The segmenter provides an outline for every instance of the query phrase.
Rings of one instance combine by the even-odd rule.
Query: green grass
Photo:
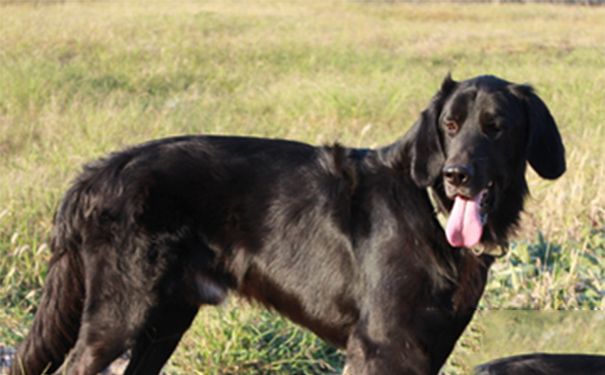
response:
[[[599,311],[578,310],[574,311],[498,310],[480,310],[476,315],[473,321],[458,344],[453,356],[449,360],[444,369],[446,375],[466,375],[471,373],[472,367],[494,359],[510,355],[538,352],[604,354],[605,340],[603,329],[605,322],[605,312]]]
[[[401,4],[324,2],[157,2],[72,2],[51,4],[0,4],[0,322],[0,345],[14,346],[24,336],[40,295],[49,256],[47,245],[53,210],[82,163],[128,144],[171,135],[191,133],[251,135],[294,139],[317,144],[335,141],[354,146],[386,145],[409,128],[450,70],[456,80],[482,74],[494,74],[515,82],[532,82],[556,118],[567,148],[568,172],[559,181],[543,181],[530,171],[528,177],[532,194],[521,229],[509,255],[494,266],[478,316],[461,341],[446,370],[450,374],[461,374],[479,361],[527,351],[562,350],[604,353],[603,314],[605,282],[605,63],[604,8],[596,7],[537,5],[499,5]],[[171,373],[228,374],[304,374],[338,371],[343,357],[313,336],[278,317],[235,299],[220,309],[203,309],[167,369]],[[542,337],[545,332],[554,332],[549,340]]]
[[[275,314],[249,305],[243,300],[235,299],[229,303],[218,308],[203,309],[197,321],[181,342],[182,354],[173,359],[165,371],[171,374],[193,374],[197,373],[222,375],[253,374],[322,374],[340,372],[344,363],[344,356],[341,352],[327,345],[314,336]]]

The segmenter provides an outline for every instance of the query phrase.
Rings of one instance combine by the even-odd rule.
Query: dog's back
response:
[[[605,375],[605,356],[574,354],[555,354],[535,353],[498,359],[481,365],[476,368],[476,375]]]

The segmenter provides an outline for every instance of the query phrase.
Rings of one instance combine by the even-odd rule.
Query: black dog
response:
[[[484,288],[493,249],[504,245],[517,224],[528,189],[524,176],[527,160],[542,177],[555,179],[565,171],[564,146],[548,109],[529,86],[513,84],[489,75],[455,83],[449,76],[412,129],[396,143],[378,150],[320,147],[282,140],[199,136],[165,139],[136,146],[86,166],[57,209],[52,244],[53,254],[42,300],[29,336],[21,346],[11,374],[37,375],[45,369],[71,375],[95,374],[130,347],[133,355],[126,374],[158,374],[203,304],[219,305],[231,290],[266,305],[307,328],[334,345],[347,348],[347,368],[354,374],[437,374],[472,315]],[[440,225],[434,210],[452,211],[445,231]],[[484,248],[483,254],[468,249],[478,244]],[[74,347],[63,366],[64,357]]]
[[[479,366],[476,369],[476,375],[605,375],[605,356],[591,355],[565,354],[553,354],[535,353],[531,354],[509,357],[495,360]]]

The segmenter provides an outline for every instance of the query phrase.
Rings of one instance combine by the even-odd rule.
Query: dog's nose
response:
[[[457,187],[461,187],[467,185],[470,181],[472,177],[474,172],[472,166],[456,165],[446,165],[443,170],[444,179],[451,185]]]

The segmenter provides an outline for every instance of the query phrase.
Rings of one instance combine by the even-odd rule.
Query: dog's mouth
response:
[[[488,220],[488,215],[490,208],[491,195],[493,184],[491,181],[486,187],[473,197],[464,197],[460,195],[455,195],[453,199],[453,205],[448,220],[446,228],[446,236],[449,243],[454,247],[464,247],[471,248],[477,245],[480,241],[483,234],[484,227]]]

